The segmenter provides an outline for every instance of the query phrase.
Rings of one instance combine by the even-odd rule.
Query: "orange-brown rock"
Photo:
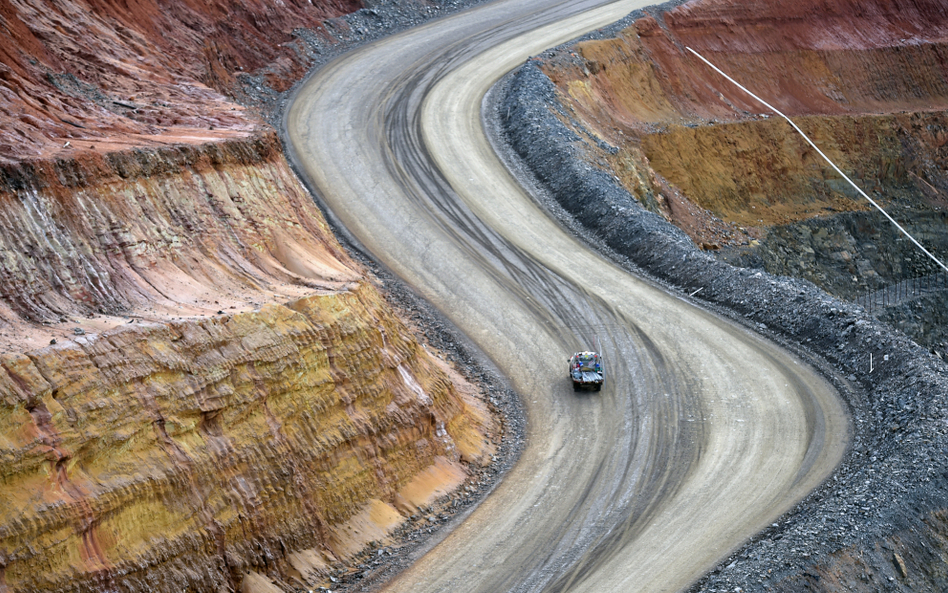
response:
[[[361,277],[331,235],[315,204],[290,171],[274,134],[264,134],[251,140],[97,155],[86,151],[82,158],[7,165],[0,188],[0,249],[4,262],[0,285],[3,306],[0,317],[11,329],[0,328],[0,343],[42,345],[51,338],[71,335],[76,326],[89,332],[138,319],[162,319],[215,314],[218,310],[241,310],[269,299],[298,297],[318,289],[335,290]],[[22,320],[32,321],[32,330],[23,326]],[[48,324],[37,334],[36,323]]]
[[[794,135],[787,123],[764,115],[767,109],[733,86],[684,49],[693,48],[781,111],[798,119],[815,141],[868,191],[911,184],[930,201],[945,201],[948,181],[936,171],[943,159],[943,111],[948,108],[948,83],[943,66],[948,37],[948,8],[937,0],[914,0],[824,3],[811,0],[778,3],[759,1],[701,0],[640,19],[611,39],[584,41],[541,65],[562,91],[565,101],[588,130],[620,148],[615,155],[603,155],[622,182],[650,208],[663,214],[688,232],[698,244],[740,244],[761,237],[761,229],[835,212],[869,208],[817,154]],[[931,144],[911,139],[917,130],[935,133]]]
[[[1,359],[0,366],[0,589],[11,591],[87,591],[119,588],[128,591],[218,591],[223,585],[236,587],[249,569],[280,580],[317,578],[321,567],[383,536],[402,519],[396,508],[424,503],[435,487],[413,482],[426,469],[463,475],[458,460],[477,461],[491,449],[484,435],[493,429],[483,406],[472,396],[460,393],[367,283],[352,283],[347,288],[253,311],[192,322],[136,325]]]
[[[251,0],[200,2],[191,1],[165,2],[146,0],[133,3],[98,1],[0,0],[0,113],[0,163],[65,154],[68,158],[78,150],[112,151],[137,147],[201,142],[245,136],[260,123],[226,95],[232,95],[240,76],[253,73],[278,92],[288,88],[306,72],[311,60],[294,31],[305,28],[327,36],[322,21],[360,9],[361,0],[289,0],[274,2]]]
[[[948,85],[940,66],[948,34],[943,24],[948,20],[948,10],[938,0],[919,0],[825,3],[814,0],[791,2],[700,0],[664,13],[661,23],[651,16],[640,20],[613,39],[588,41],[575,46],[585,63],[564,69],[552,67],[546,70],[567,91],[593,124],[602,116],[601,126],[592,126],[604,134],[612,134],[616,124],[642,131],[644,123],[706,122],[711,119],[744,120],[762,112],[764,107],[726,82],[684,49],[691,47],[789,115],[812,114],[855,114],[922,109],[944,109],[948,103]]]
[[[719,124],[694,128],[676,125],[642,139],[642,148],[654,170],[699,206],[726,220],[745,227],[770,226],[796,222],[827,213],[869,209],[870,205],[849,186],[783,119],[771,118],[752,122]],[[918,115],[814,116],[798,117],[796,122],[827,155],[864,189],[887,201],[880,193],[883,185],[904,185],[913,181],[906,165],[905,148],[910,145],[923,149],[924,143],[908,138],[914,128],[945,127],[946,121],[943,111]]]

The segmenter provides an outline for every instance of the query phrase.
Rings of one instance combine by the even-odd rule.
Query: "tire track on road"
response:
[[[504,0],[434,22],[357,50],[321,68],[301,89],[286,117],[291,151],[311,188],[370,252],[437,307],[496,363],[523,397],[528,416],[527,445],[519,462],[494,492],[458,529],[387,588],[391,591],[674,591],[685,587],[752,534],[788,509],[831,471],[845,447],[848,429],[845,413],[832,388],[818,374],[768,342],[622,271],[569,236],[528,197],[495,156],[481,128],[480,101],[493,81],[532,53],[620,18],[637,6],[637,2],[547,2]],[[575,396],[567,383],[565,360],[571,351],[587,347],[592,325],[600,326],[610,372],[607,385],[598,395]]]

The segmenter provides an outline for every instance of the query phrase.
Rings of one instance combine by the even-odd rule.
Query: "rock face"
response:
[[[422,348],[332,236],[319,210],[288,168],[274,133],[259,133],[250,139],[6,165],[2,179],[3,317],[0,398],[0,591],[235,591],[244,582],[277,582],[283,587],[318,583],[334,565],[388,534],[419,507],[457,486],[466,476],[465,464],[487,462],[497,428],[470,386]]]
[[[345,290],[204,321],[140,325],[1,359],[0,381],[0,509],[0,581],[6,591],[214,591],[237,586],[248,568],[287,580],[311,581],[326,565],[384,534],[433,493],[412,483],[425,469],[441,467],[462,474],[458,461],[479,462],[491,449],[484,435],[491,430],[491,420],[478,400],[460,393],[367,284],[354,284]]]
[[[699,0],[668,10],[643,14],[611,39],[589,40],[573,47],[580,58],[571,70],[553,77],[560,87],[574,89],[573,98],[589,115],[603,117],[603,123],[618,122],[633,128],[647,122],[679,123],[715,119],[726,121],[745,120],[762,112],[763,106],[722,79],[683,48],[691,47],[788,115],[837,115],[937,109],[945,105],[948,83],[938,70],[946,36],[944,23],[948,16],[944,4],[935,0],[904,0],[896,2],[821,2],[814,0],[786,3],[756,1]]]
[[[887,222],[781,120],[683,49],[694,49],[789,116],[863,189],[875,197],[943,258],[948,252],[944,219],[948,196],[945,145],[948,135],[944,113],[948,103],[948,82],[943,69],[948,13],[943,3],[928,0],[896,2],[777,3],[706,0],[648,14],[628,23],[611,38],[588,40],[545,57],[540,66],[559,87],[570,115],[589,132],[617,149],[598,157],[643,204],[677,224],[705,249],[723,248],[719,256],[736,263],[763,267],[773,273],[801,276],[847,299],[899,280],[929,274],[936,266],[930,261],[906,259],[898,234],[889,237]],[[810,236],[813,222],[850,245],[826,245],[828,259],[788,258],[780,252],[803,253],[822,247],[789,239],[792,235]],[[869,242],[847,229],[856,223],[873,239]]]
[[[4,320],[11,324],[44,323],[45,338],[71,335],[76,326],[92,331],[139,318],[165,318],[244,309],[269,298],[298,296],[316,289],[335,290],[360,277],[330,234],[320,213],[288,167],[275,134],[268,133],[250,140],[96,155],[88,152],[80,159],[22,163],[4,168],[0,193],[3,214],[0,247],[5,262],[0,284]],[[22,342],[24,336],[7,334],[7,339]]]
[[[0,363],[0,592],[67,591],[273,591],[316,586],[337,566],[464,481],[468,464],[487,465],[498,430],[474,388],[426,348],[381,297],[373,280],[342,250],[317,207],[284,160],[277,133],[232,98],[287,89],[307,70],[319,48],[355,34],[340,15],[361,8],[359,0],[135,3],[0,0]]]
[[[255,86],[266,84],[279,91],[289,87],[306,71],[310,58],[294,32],[309,29],[330,37],[322,22],[362,7],[359,0],[292,1],[269,3],[252,0],[233,2],[159,2],[152,0],[133,3],[24,0],[1,0],[0,13],[5,26],[0,29],[0,162],[46,157],[60,153],[94,149],[102,152],[134,147],[200,142],[242,136],[259,124],[225,95],[245,83]]]

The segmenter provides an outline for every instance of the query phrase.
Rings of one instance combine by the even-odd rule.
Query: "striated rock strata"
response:
[[[481,462],[492,448],[485,436],[494,429],[483,405],[469,393],[460,393],[445,370],[433,361],[369,285],[355,282],[344,289],[254,311],[199,321],[138,325],[1,359],[0,389],[0,591],[218,591],[237,586],[249,568],[291,584],[316,579],[328,564],[380,539],[407,514],[465,475],[460,462]]]
[[[290,171],[274,133],[259,133],[245,140],[99,154],[85,150],[77,158],[21,162],[0,169],[0,251],[4,263],[0,283],[0,476],[0,591],[258,591],[314,584],[370,542],[381,541],[410,514],[461,484],[468,463],[485,464],[493,450],[494,423],[472,387],[421,346],[334,239],[315,204]]]
[[[242,141],[103,154],[84,153],[83,158],[23,163],[0,168],[0,255],[4,263],[0,279],[0,320],[20,329],[0,332],[0,343],[40,346],[53,337],[71,336],[74,330],[95,331],[131,321],[212,315],[221,310],[239,311],[274,298],[294,298],[317,289],[334,290],[361,277],[331,235],[319,211],[287,165],[275,133]]]
[[[946,225],[948,178],[945,174],[948,96],[948,77],[945,73],[948,9],[935,0],[901,0],[897,2],[783,2],[703,0],[664,10],[653,10],[625,23],[610,38],[590,39],[545,55],[538,65],[556,84],[565,108],[561,116],[602,148],[590,161],[611,171],[648,208],[678,225],[700,246],[738,264],[803,277],[840,296],[852,298],[901,279],[932,273],[935,264],[912,253],[879,215],[784,122],[684,50],[690,46],[800,124],[829,157],[942,257],[948,256]]]

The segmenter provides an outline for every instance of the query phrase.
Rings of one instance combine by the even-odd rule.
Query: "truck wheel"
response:
[[[602,384],[597,384],[595,387],[595,391],[599,392],[600,390],[601,392]]]
[[[576,392],[580,391],[580,386],[579,384],[574,382],[573,384],[573,388],[574,392]]]

